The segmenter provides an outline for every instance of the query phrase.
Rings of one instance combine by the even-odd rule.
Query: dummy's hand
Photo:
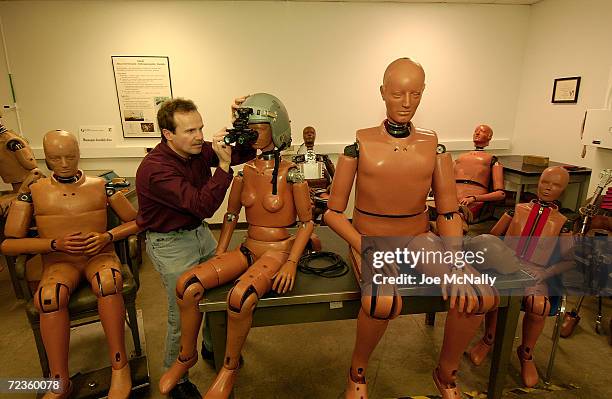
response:
[[[296,272],[297,267],[296,263],[291,261],[287,261],[276,274],[274,277],[273,286],[272,285],[273,290],[280,294],[283,294],[287,292],[292,290],[295,282]]]
[[[213,150],[219,159],[219,167],[220,167],[227,172],[231,161],[231,153],[232,149],[230,145],[225,144],[223,139],[226,134],[226,129],[225,127],[214,134],[212,141],[212,146]]]
[[[241,105],[250,95],[246,95],[241,97],[235,98],[233,103],[231,106],[231,119],[233,123],[235,119],[235,113],[236,109],[240,107]]]
[[[85,250],[86,242],[87,236],[79,232],[75,232],[77,233],[72,233],[60,238],[55,239],[55,250],[70,254],[77,254],[81,255]]]
[[[538,284],[543,283],[543,282],[551,277],[549,273],[544,269],[540,270],[529,270],[528,273],[529,274],[536,279],[536,284]]]
[[[473,196],[466,196],[468,197],[463,197],[459,202],[460,205],[467,206],[475,202],[475,197]]]
[[[444,281],[441,286],[444,301],[450,298],[450,303],[449,305],[451,309],[457,307],[457,311],[461,313],[462,312],[470,313],[479,307],[479,302],[478,297],[473,287],[469,284],[446,284]],[[464,271],[461,269],[455,269],[451,274],[463,275]]]
[[[85,245],[84,251],[85,255],[90,256],[96,255],[98,253],[109,243],[111,242],[111,237],[108,232],[101,233],[95,232],[91,232],[86,235]]]
[[[42,178],[46,176],[37,168],[35,168],[31,170],[22,183],[18,191],[19,195],[20,194],[30,193],[30,185],[34,183],[41,178]]]

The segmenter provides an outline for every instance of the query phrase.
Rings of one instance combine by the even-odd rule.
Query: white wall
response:
[[[612,168],[612,151],[588,146],[585,160],[580,157],[582,146],[579,135],[585,109],[603,108],[612,61],[612,3],[608,0],[545,0],[532,6],[521,84],[512,149],[514,153],[527,153],[545,155],[556,161],[586,166],[593,169],[589,195],[599,180],[599,172],[604,168]],[[578,104],[551,104],[551,97],[554,78],[581,76]]]
[[[122,134],[110,55],[169,55],[174,95],[193,99],[203,112],[208,136],[229,122],[229,103],[238,95],[260,91],[272,92],[285,102],[293,122],[294,143],[301,143],[301,129],[311,124],[318,129],[318,142],[337,149],[353,141],[355,129],[376,125],[385,117],[378,89],[385,66],[396,57],[409,56],[421,62],[427,72],[427,88],[415,121],[418,125],[437,130],[441,140],[454,149],[470,148],[473,128],[480,123],[489,123],[495,130],[494,148],[507,148],[512,137],[529,14],[529,6],[437,4],[252,2],[176,2],[122,1],[100,2],[9,1],[0,3],[0,9],[25,135],[38,150],[45,131],[58,128],[76,132],[80,125],[113,125]],[[88,159],[87,150],[83,151],[82,167],[86,169],[112,168],[122,175],[133,176],[146,146],[155,145],[151,140],[120,138],[120,145],[139,148],[109,150],[106,159]],[[0,83],[0,102],[10,104],[6,80]],[[9,110],[4,120],[9,127],[16,128],[13,112]],[[131,154],[132,158],[119,158]]]

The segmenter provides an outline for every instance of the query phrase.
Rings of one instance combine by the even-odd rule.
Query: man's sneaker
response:
[[[203,399],[200,393],[195,385],[189,381],[184,382],[177,385],[170,391],[169,395],[171,399]]]

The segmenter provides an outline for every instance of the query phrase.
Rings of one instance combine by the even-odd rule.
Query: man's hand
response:
[[[84,254],[88,256],[92,256],[98,254],[107,244],[111,242],[111,237],[108,232],[100,233],[96,232],[92,232],[86,235]]]
[[[287,260],[289,261],[285,262],[281,268],[276,274],[273,279],[273,284],[272,289],[278,293],[283,294],[287,292],[292,290],[295,282],[296,270],[297,266],[295,262]]]
[[[70,254],[81,255],[84,253],[86,245],[85,240],[87,239],[87,235],[85,235],[80,232],[75,232],[54,240],[55,242],[54,248],[55,250]]]
[[[457,311],[461,313],[462,312],[470,313],[474,310],[478,308],[479,302],[478,297],[473,287],[469,284],[450,284],[450,286],[443,282],[441,286],[444,301],[450,298],[450,308],[453,309],[457,305]],[[460,269],[456,269],[453,273],[456,274],[463,275],[464,271]]]
[[[226,144],[223,139],[226,134],[226,128],[224,127],[213,135],[212,142],[212,147],[219,160],[219,167],[226,172],[228,172],[231,160],[231,146]]]
[[[460,205],[467,206],[475,202],[476,200],[474,196],[466,196],[468,197],[463,197],[459,202]]]
[[[247,95],[241,97],[235,98],[233,103],[231,106],[231,119],[233,123],[236,118],[235,115],[236,108],[240,108],[241,104],[251,95]]]

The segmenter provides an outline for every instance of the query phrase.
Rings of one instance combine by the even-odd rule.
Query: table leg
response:
[[[523,186],[522,184],[518,184],[518,187],[515,198],[515,205],[520,203],[520,198],[523,190]]]
[[[496,399],[501,398],[507,372],[510,357],[512,350],[515,333],[518,322],[518,317],[520,312],[522,296],[515,295],[509,297],[508,307],[499,308],[498,312],[497,327],[491,367],[489,378],[488,395],[488,399]]]
[[[226,346],[227,332],[227,326],[226,311],[219,311],[215,312],[205,312],[206,322],[206,326],[210,329],[214,358],[214,364],[217,372],[221,369],[224,359]]]

